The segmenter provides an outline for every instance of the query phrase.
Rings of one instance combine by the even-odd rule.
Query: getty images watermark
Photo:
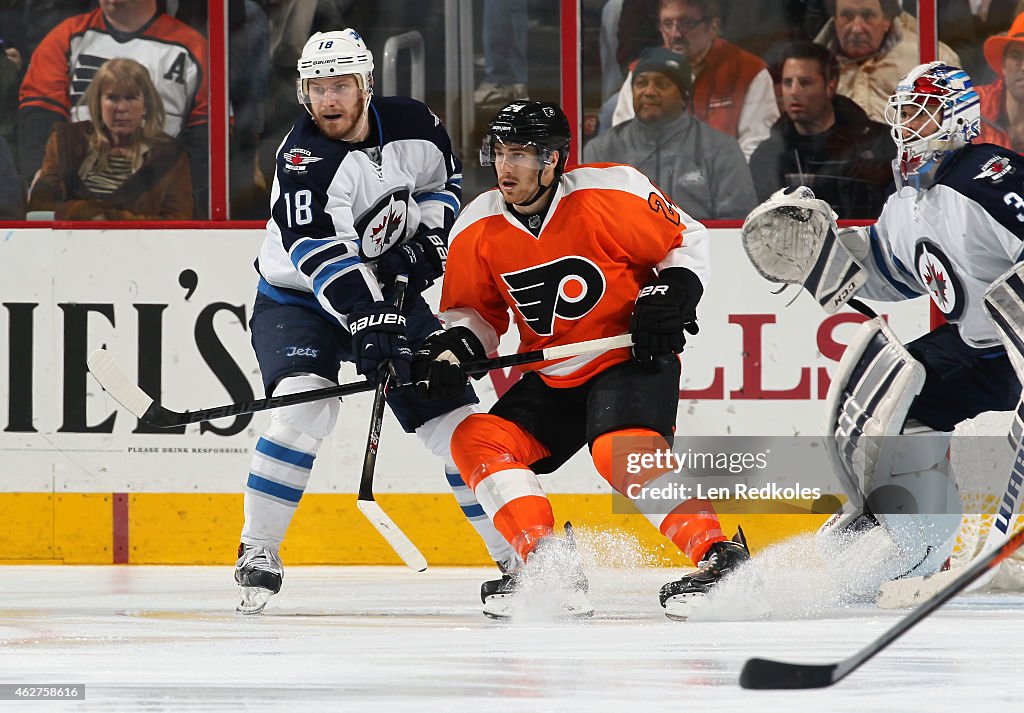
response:
[[[620,445],[625,446],[625,473],[629,481],[625,488],[625,495],[632,500],[679,501],[693,498],[719,500],[816,500],[822,497],[823,489],[820,485],[786,484],[764,478],[770,466],[771,447],[751,451],[708,449],[710,444],[694,447],[666,447],[650,449],[650,442],[616,444],[616,450]],[[645,474],[653,477],[639,482],[634,478]],[[735,476],[743,475],[742,479],[727,478],[727,474]],[[623,438],[627,441],[637,439]]]
[[[719,512],[769,514],[831,514],[863,484],[844,481],[830,459],[824,438],[817,436],[682,436],[672,438],[623,436],[613,439],[612,486],[622,496],[613,497],[613,512],[632,515],[638,510],[647,514],[667,514],[686,501],[711,501]],[[994,504],[1006,486],[1006,476],[1014,458],[1004,436],[966,436],[954,440],[948,477],[962,483],[963,478],[957,476],[957,448],[966,452],[964,472],[973,476],[972,490],[995,495]],[[912,492],[888,485],[883,499],[873,501],[883,512],[922,513],[928,508],[961,508],[955,497],[949,503],[918,505]],[[874,453],[880,454],[879,469],[893,468],[884,463],[885,455],[901,450],[900,436],[873,441]],[[986,479],[978,481],[976,453],[988,454],[995,460]],[[854,468],[863,466],[866,460],[860,455]],[[884,477],[877,482],[892,483]]]

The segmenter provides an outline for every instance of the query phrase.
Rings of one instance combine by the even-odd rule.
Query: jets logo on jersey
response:
[[[973,179],[991,178],[993,182],[998,182],[998,180],[1012,172],[1014,169],[1007,158],[1000,156],[995,156],[990,159],[981,167],[981,171]]]
[[[606,282],[603,274],[596,264],[580,256],[569,256],[523,270],[502,275],[517,309],[527,325],[539,336],[549,336],[553,334],[555,319],[577,320],[583,317],[597,305],[605,291]]]
[[[410,193],[406,187],[400,187],[380,198],[354,222],[359,241],[360,255],[366,259],[376,259],[405,236],[406,223]]]
[[[962,315],[964,307],[964,293],[963,288],[952,263],[940,248],[927,239],[920,239],[915,250],[915,260],[919,279],[928,291],[931,298],[948,321],[956,320]]]
[[[283,167],[285,171],[297,173],[305,173],[309,165],[322,160],[322,157],[313,156],[311,152],[305,149],[299,148],[294,148],[283,153],[284,162]]]

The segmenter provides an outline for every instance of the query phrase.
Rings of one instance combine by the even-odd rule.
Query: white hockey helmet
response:
[[[885,113],[898,153],[893,169],[898,185],[916,184],[916,188],[927,187],[945,153],[964,146],[980,133],[980,99],[968,74],[962,69],[937,61],[917,66],[901,79],[889,100]]]
[[[306,43],[297,64],[299,76],[297,83],[298,101],[307,107],[311,104],[308,92],[308,79],[349,75],[356,76],[362,90],[366,91],[368,100],[373,87],[373,57],[359,33],[353,29],[347,28],[341,31],[319,32],[312,35]]]

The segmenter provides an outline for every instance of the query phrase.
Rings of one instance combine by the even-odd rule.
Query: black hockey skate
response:
[[[734,571],[750,559],[750,554],[742,529],[738,529],[737,533],[732,540],[716,542],[712,545],[700,562],[696,571],[664,585],[660,590],[659,598],[668,618],[683,621],[689,618],[690,614],[703,604],[708,594],[722,578]]]
[[[268,598],[280,591],[283,579],[283,565],[277,552],[266,547],[240,544],[238,550],[238,559],[235,566],[234,578],[241,588],[241,599],[235,610],[239,613],[248,615],[262,613]]]
[[[556,615],[560,617],[577,618],[588,618],[593,615],[593,608],[586,595],[590,586],[577,553],[571,524],[566,522],[565,528],[566,534],[565,538],[550,536],[540,540],[530,555],[528,564],[514,572],[503,571],[502,578],[484,582],[481,586],[481,599],[483,603],[483,614],[494,619],[510,619],[518,609],[526,612],[534,608],[534,604],[551,605],[553,601],[557,608]]]

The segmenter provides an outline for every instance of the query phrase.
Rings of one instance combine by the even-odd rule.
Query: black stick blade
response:
[[[795,664],[753,657],[746,662],[741,672],[739,681],[742,688],[763,690],[772,689],[797,689],[820,688],[830,686],[837,680],[835,674],[838,664],[809,665]]]

